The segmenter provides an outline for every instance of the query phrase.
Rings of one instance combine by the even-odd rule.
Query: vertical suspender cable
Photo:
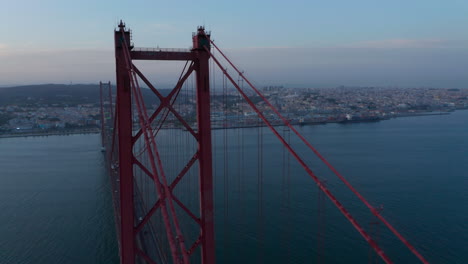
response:
[[[325,208],[325,198],[323,192],[318,188],[317,193],[318,191],[317,204],[317,217],[318,221],[317,226],[318,230],[317,231],[317,263],[325,263],[325,233],[326,229]]]
[[[282,189],[281,187],[282,195],[282,211],[281,213],[283,217],[282,219],[284,223],[284,232],[281,241],[285,242],[280,246],[285,248],[286,254],[286,263],[291,263],[291,232],[292,224],[291,226],[290,197],[290,155],[284,146],[282,149]],[[290,132],[287,127],[283,127],[283,136],[287,141],[290,145]]]
[[[164,195],[168,197],[167,201],[169,206],[169,211],[172,215],[174,227],[175,227],[178,239],[179,248],[182,253],[184,263],[188,263],[188,257],[180,230],[178,221],[174,211],[174,207],[172,201],[172,195],[169,190],[168,186],[160,158],[159,157],[159,153],[154,140],[151,141],[149,136],[151,129],[149,122],[140,88],[138,84],[136,73],[132,69],[130,52],[127,46],[127,43],[124,37],[121,42],[124,52],[126,66],[129,72],[131,88],[135,95],[140,124],[143,129],[146,144],[153,144],[149,146],[148,151],[150,162],[154,176],[155,183],[159,189],[158,192],[161,198],[164,190]],[[174,238],[169,222],[169,215],[164,202],[161,205],[166,225],[166,231],[170,238]],[[178,260],[177,253],[178,250],[174,247],[175,243],[172,240],[171,247],[174,261]],[[160,172],[161,176],[162,182],[159,182],[159,174]],[[154,164],[155,159],[158,164],[158,167]],[[122,27],[122,35],[125,36],[124,32]],[[155,154],[153,157],[153,149]],[[159,166],[159,173],[158,172],[158,168]]]
[[[237,149],[236,148],[237,154],[237,189],[237,203],[236,207],[238,208],[237,213],[237,226],[240,226],[240,220],[243,218],[239,218],[240,214],[242,199],[242,158],[241,147],[242,149],[241,142],[242,139],[241,132],[243,129],[240,124],[241,122],[241,116],[242,110],[241,112],[240,102],[242,101],[239,93],[239,95],[235,97],[236,103],[236,119],[237,125],[236,123],[237,141],[236,143]],[[240,85],[240,83],[237,84]]]
[[[228,77],[230,81],[241,94],[246,101],[274,134],[288,150],[292,154],[296,160],[307,173],[327,196],[334,204],[338,209],[348,220],[353,226],[361,235],[374,249],[379,255],[386,263],[392,263],[392,262],[382,249],[378,245],[369,235],[359,224],[354,218],[335,197],[330,191],[330,190],[323,185],[320,180],[293,148],[285,140],[272,125],[265,116],[255,105],[245,93],[239,88],[234,80],[227,72],[228,71],[223,70],[223,73]],[[220,62],[216,58],[212,56],[213,59],[216,63],[220,69],[224,69]],[[204,49],[208,52],[211,52],[206,48]]]
[[[223,240],[224,242],[225,258],[225,262],[229,262],[229,255],[230,251],[229,242],[229,193],[229,174],[228,151],[228,121],[227,117],[228,113],[227,88],[227,79],[223,74],[223,94],[222,92],[223,100],[224,115],[223,126],[223,172],[224,194],[224,236]]]
[[[257,152],[258,158],[257,182],[258,202],[258,248],[259,246],[258,255],[258,263],[264,263],[264,232],[265,226],[263,215],[263,123],[258,117],[257,127],[258,137],[257,141],[258,145],[258,154]]]
[[[377,211],[352,185],[310,144],[279,112],[259,91],[237,68],[226,56],[217,46],[214,42],[210,40],[210,42],[234,69],[249,85],[262,99],[270,108],[301,140],[316,155],[322,162],[326,164],[329,169],[354,193],[382,223],[384,223],[391,232],[424,264],[428,264],[428,262],[409,242],[405,237],[401,234]]]

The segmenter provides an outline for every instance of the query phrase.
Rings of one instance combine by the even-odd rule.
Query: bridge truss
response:
[[[265,165],[269,160],[270,154],[264,152],[265,133],[278,140],[279,160],[283,165],[277,214],[285,216],[282,237],[277,239],[287,242],[292,239],[294,229],[288,216],[292,213],[291,196],[291,169],[290,160],[295,160],[302,170],[302,174],[308,175],[317,187],[318,245],[317,263],[325,261],[324,254],[320,252],[324,250],[325,196],[334,205],[368,244],[373,253],[386,263],[392,263],[391,259],[372,236],[373,232],[367,231],[330,190],[326,180],[311,169],[314,164],[307,160],[311,153],[367,208],[375,221],[384,226],[423,263],[429,263],[382,215],[380,209],[374,207],[302,136],[297,129],[246,77],[211,39],[203,27],[199,27],[192,37],[194,46],[190,49],[164,49],[158,48],[140,49],[133,47],[130,32],[121,21],[115,33],[115,52],[117,81],[114,100],[110,83],[101,84],[101,116],[103,145],[106,149],[112,185],[121,263],[199,263],[208,264],[235,258],[235,253],[229,251],[235,231],[230,229],[252,215],[245,200],[256,200],[256,226],[258,247],[255,251],[264,251],[268,238],[267,213],[271,211],[265,203],[273,199],[263,187],[267,180]],[[135,61],[178,61],[184,63],[183,69],[173,89],[160,91],[143,72]],[[246,166],[245,153],[250,151],[256,151],[256,160],[253,167]],[[256,133],[249,135],[241,135],[240,127],[256,129]],[[253,262],[265,262],[265,254],[261,252]],[[254,138],[257,146],[252,149],[245,141]],[[216,218],[223,218],[222,228],[215,228]],[[252,168],[256,170],[255,180],[247,176]],[[285,248],[285,254],[290,255],[292,246],[288,244]],[[309,150],[304,156],[297,146]],[[222,257],[218,255],[221,241],[223,245]],[[233,123],[237,129],[228,130]],[[248,113],[252,113],[252,117],[244,118]],[[251,198],[253,192],[257,195],[256,199]],[[236,74],[237,81],[230,73]]]

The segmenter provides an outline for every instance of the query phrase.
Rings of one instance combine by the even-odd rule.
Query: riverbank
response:
[[[305,121],[301,122],[297,121],[290,121],[290,124],[296,126],[322,125],[329,124],[345,124],[366,123],[370,123],[384,121],[397,118],[404,117],[430,116],[437,115],[449,115],[453,112],[424,112],[422,113],[413,113],[394,115],[395,116],[379,117],[366,118],[347,120],[348,119],[338,120],[334,120],[312,121]],[[246,124],[220,125],[216,123],[212,124],[212,129],[216,129],[245,128],[266,127],[267,125],[263,122],[260,124]],[[272,126],[284,126],[284,124],[280,119],[275,121],[271,122]],[[466,109],[458,109],[461,110],[468,110]]]
[[[368,119],[350,120],[335,120],[313,121],[307,121],[303,122],[295,121],[291,121],[290,124],[295,126],[324,125],[329,123],[348,124],[378,122],[393,119],[404,117],[430,116],[435,115],[449,115],[453,112],[423,112],[421,113],[411,113],[385,117]],[[63,135],[84,134],[93,134],[100,133],[100,128],[87,128],[85,129],[57,130],[51,131],[36,131],[32,132],[0,134],[0,138],[29,137]],[[266,123],[258,124],[229,124],[227,125],[214,122],[212,124],[212,130],[225,129],[251,128],[260,127],[266,127]],[[284,126],[283,121],[278,120],[271,122],[273,127]],[[164,127],[161,129],[177,129],[174,127]],[[464,110],[468,110],[468,109],[457,109],[456,111]],[[195,131],[197,129],[193,126]],[[183,126],[181,129],[185,129]]]
[[[91,128],[87,129],[60,130],[52,131],[36,131],[32,132],[16,133],[0,134],[0,138],[6,138],[25,137],[32,137],[49,136],[62,135],[83,134],[93,134],[100,133],[100,129],[96,128]]]

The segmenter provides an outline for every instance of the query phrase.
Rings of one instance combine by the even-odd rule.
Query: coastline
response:
[[[78,129],[74,130],[56,131],[51,131],[37,132],[39,131],[32,132],[18,133],[0,134],[0,138],[7,138],[26,137],[32,137],[51,136],[62,135],[67,136],[65,135],[82,134],[95,134],[100,133],[100,129],[96,128],[92,128],[94,129]]]
[[[299,126],[318,125],[325,125],[329,123],[341,124],[345,125],[359,123],[370,123],[377,122],[404,117],[430,116],[437,115],[449,115],[453,112],[463,110],[468,110],[468,109],[457,109],[453,111],[447,112],[430,112],[412,113],[400,115],[381,118],[366,119],[356,120],[335,120],[300,122],[298,121],[294,122],[291,122],[291,125]],[[40,131],[31,132],[17,133],[0,134],[0,138],[30,137],[53,136],[60,135],[64,136],[68,135],[81,134],[96,134],[100,133],[100,128],[87,128],[85,129],[75,129],[60,131],[62,130],[38,132]],[[212,123],[212,130],[245,128],[266,127],[265,123],[261,125],[257,124],[247,125],[246,124],[240,125],[227,126],[221,125],[216,125],[216,123]],[[272,122],[272,126],[276,127],[285,125],[282,123]],[[179,128],[171,127],[161,129],[184,129],[183,127]]]

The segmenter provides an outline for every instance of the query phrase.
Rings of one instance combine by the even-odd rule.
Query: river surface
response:
[[[449,115],[409,117],[373,123],[333,124],[299,127],[300,132],[375,206],[383,205],[382,214],[432,263],[467,263],[468,219],[468,111],[458,111]],[[110,188],[100,147],[100,136],[96,134],[56,136],[0,139],[0,263],[118,263],[118,256]],[[258,173],[257,168],[258,128],[239,129],[213,131],[216,179],[215,205],[216,209],[217,257],[219,263],[318,263],[363,263],[369,260],[369,246],[328,199],[321,206],[318,202],[319,193],[311,178],[303,172],[292,159],[287,164],[274,136],[263,128],[262,217],[258,215]],[[371,234],[395,263],[417,263],[416,258],[381,225],[371,224],[375,220],[365,207],[323,166],[291,136],[291,142],[306,159],[314,171],[366,230],[372,228]],[[230,201],[228,214],[224,213],[223,176],[223,137],[236,138],[240,133],[244,137],[242,157],[253,162],[242,164],[242,170],[236,166],[241,148],[236,140],[230,142],[229,162]],[[235,177],[244,171],[241,184]],[[284,182],[285,176],[290,177],[289,185]],[[285,199],[289,190],[289,203]],[[285,173],[288,166],[290,173]]]

